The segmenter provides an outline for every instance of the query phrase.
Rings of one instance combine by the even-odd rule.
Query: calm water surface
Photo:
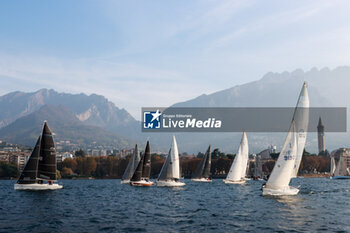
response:
[[[0,232],[151,232],[231,232],[235,231],[260,232],[350,232],[350,180],[330,180],[325,178],[293,179],[293,186],[301,185],[301,192],[296,196],[285,198],[267,198],[261,196],[261,181],[248,181],[246,185],[226,185],[220,180],[215,180],[211,183],[196,183],[186,180],[187,186],[175,188],[157,187],[143,188],[120,184],[120,180],[60,180],[64,186],[63,190],[34,192],[24,191],[16,191],[12,188],[15,181],[0,181],[1,188],[0,193],[1,202],[0,207]]]

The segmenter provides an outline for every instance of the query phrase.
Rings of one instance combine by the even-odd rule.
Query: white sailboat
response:
[[[14,190],[50,190],[61,189],[63,186],[57,183],[55,183],[57,179],[56,168],[57,170],[56,157],[56,152],[53,138],[52,133],[48,126],[45,120],[42,132],[37,141],[33,151],[22,172],[17,182],[14,186]]]
[[[295,165],[293,169],[293,173],[292,178],[297,177],[298,172],[302,158],[305,146],[307,134],[309,119],[309,106],[310,106],[308,93],[307,86],[306,82],[304,82],[302,89],[300,93],[293,117],[295,124],[295,128],[297,135],[297,152],[296,156]]]
[[[130,180],[133,175],[140,160],[140,156],[137,144],[135,146],[134,152],[130,159],[126,169],[125,170],[121,180],[122,185],[123,184],[129,184],[130,182]]]
[[[267,182],[263,187],[263,195],[271,195],[275,196],[284,195],[296,195],[299,191],[298,189],[293,187],[289,186],[290,181],[292,177],[297,153],[297,138],[296,136],[294,120],[293,120],[287,136],[279,156],[270,176]]]
[[[167,157],[164,163],[158,178],[157,181],[157,186],[183,186],[186,184],[183,182],[179,181],[180,177],[180,164],[177,143],[174,135],[172,138],[172,143],[171,148]]]
[[[299,191],[298,189],[293,187],[289,186],[290,180],[297,175],[300,165],[306,140],[306,134],[308,125],[309,105],[309,100],[308,96],[307,85],[305,81],[299,96],[297,105],[295,110],[290,128],[280,154],[271,174],[266,184],[263,188],[263,195],[296,195]]]
[[[240,145],[238,151],[232,164],[229,172],[227,176],[223,181],[224,182],[228,184],[240,184],[245,183],[246,179],[245,178],[247,169],[248,159],[248,142],[246,134],[246,132],[243,132]]]
[[[331,178],[334,179],[350,179],[350,172],[348,167],[347,166],[348,162],[348,158],[341,155],[340,156],[338,162],[338,163],[335,167],[335,160],[333,156],[331,159],[331,166],[333,162],[333,168],[334,172],[332,173],[331,174]]]

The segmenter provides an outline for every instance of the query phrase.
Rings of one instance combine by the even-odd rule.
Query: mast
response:
[[[277,189],[282,189],[288,187],[293,174],[293,170],[296,158],[297,150],[297,139],[295,129],[295,124],[293,120],[286,138],[280,154],[270,176],[266,184],[266,188]]]
[[[149,141],[147,141],[146,147],[145,149],[143,165],[142,172],[142,178],[147,179],[151,178],[150,177],[151,169],[151,159],[150,148]]]
[[[209,144],[209,146],[206,153],[207,155],[207,156],[204,169],[202,176],[204,178],[208,178],[210,177],[211,161],[211,147]]]
[[[32,152],[30,157],[25,166],[22,172],[18,181],[16,182],[19,184],[32,184],[36,183],[37,174],[38,170],[38,166],[40,151],[41,140],[41,136],[39,136],[37,140],[36,144]]]
[[[122,180],[130,180],[130,179],[133,175],[135,171],[136,167],[138,164],[140,160],[140,157],[137,144],[135,146],[134,152],[130,159],[126,169],[122,177]]]
[[[305,81],[302,88],[302,89],[300,93],[296,107],[294,112],[293,119],[295,123],[295,130],[297,134],[297,152],[295,161],[295,165],[293,169],[292,177],[296,177],[297,176],[305,146],[307,134],[309,119],[309,99],[307,87],[307,83]]]
[[[44,123],[41,139],[40,151],[40,155],[38,169],[38,178],[50,180],[56,180],[56,170],[57,166],[56,157],[56,152],[53,138],[52,133],[48,126],[46,120]]]

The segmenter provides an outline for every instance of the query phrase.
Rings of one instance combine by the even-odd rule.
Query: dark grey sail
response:
[[[168,155],[166,159],[159,175],[158,180],[168,180],[173,178],[173,169],[171,155],[171,150],[170,148]]]
[[[144,162],[144,158],[145,154],[143,154],[142,153],[141,158],[135,171],[133,175],[130,180],[131,181],[140,181],[142,177],[143,166]]]
[[[51,132],[45,121],[41,138],[40,156],[38,170],[38,178],[50,180],[56,180],[56,167],[57,169],[56,160],[56,154],[53,137]]]
[[[133,175],[135,171],[136,167],[138,164],[140,160],[140,157],[137,144],[136,143],[133,155],[130,158],[129,162],[125,171],[122,177],[122,180],[130,180]]]
[[[209,144],[209,146],[206,153],[207,154],[206,158],[207,156],[205,163],[204,172],[203,170],[202,178],[208,178],[210,177],[211,163],[211,147]]]
[[[203,178],[203,174],[205,169],[207,158],[208,160],[208,153],[205,153],[205,154],[202,159],[197,168],[193,176],[191,177],[194,179],[199,179]],[[210,146],[209,147],[210,149]]]
[[[17,182],[19,184],[32,184],[36,183],[37,178],[38,166],[39,157],[40,153],[41,137],[40,135],[33,150],[31,155],[24,168]]]
[[[259,177],[262,178],[262,166],[261,155],[256,155],[255,162],[254,175],[255,177]]]
[[[151,169],[151,159],[150,148],[149,141],[147,141],[147,144],[145,149],[144,158],[143,166],[142,171],[142,178],[147,179],[151,178],[150,177]]]

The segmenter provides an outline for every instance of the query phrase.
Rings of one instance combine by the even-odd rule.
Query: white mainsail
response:
[[[179,156],[177,144],[175,136],[173,136],[172,139],[171,156],[173,164],[172,163],[173,171],[173,178],[175,178],[179,179],[180,177],[180,167]]]
[[[172,141],[171,150],[170,148],[169,153],[166,159],[159,175],[158,180],[181,179],[180,178],[180,168],[179,157],[176,139],[175,140],[175,136],[173,136]]]
[[[340,155],[338,162],[338,163],[334,172],[334,175],[335,177],[340,176],[349,176],[349,172],[347,166],[347,162],[345,158],[343,157],[345,156]]]
[[[305,81],[302,88],[302,89],[300,93],[296,107],[294,112],[293,119],[295,123],[295,130],[297,134],[297,149],[295,162],[293,170],[292,177],[296,177],[299,169],[302,158],[303,153],[305,146],[307,134],[309,119],[309,99],[307,87],[307,83]]]
[[[331,156],[331,162],[330,175],[333,176],[335,175],[336,165],[335,164],[335,160],[334,156]]]
[[[246,172],[248,160],[248,142],[247,137],[245,132],[243,132],[240,145],[238,151],[232,164],[229,172],[227,176],[226,180],[237,181],[239,181],[246,176]]]
[[[284,189],[288,187],[293,174],[296,159],[297,151],[297,139],[295,129],[295,124],[293,120],[291,125],[287,136],[280,154],[270,176],[266,184],[266,188],[280,190]]]

